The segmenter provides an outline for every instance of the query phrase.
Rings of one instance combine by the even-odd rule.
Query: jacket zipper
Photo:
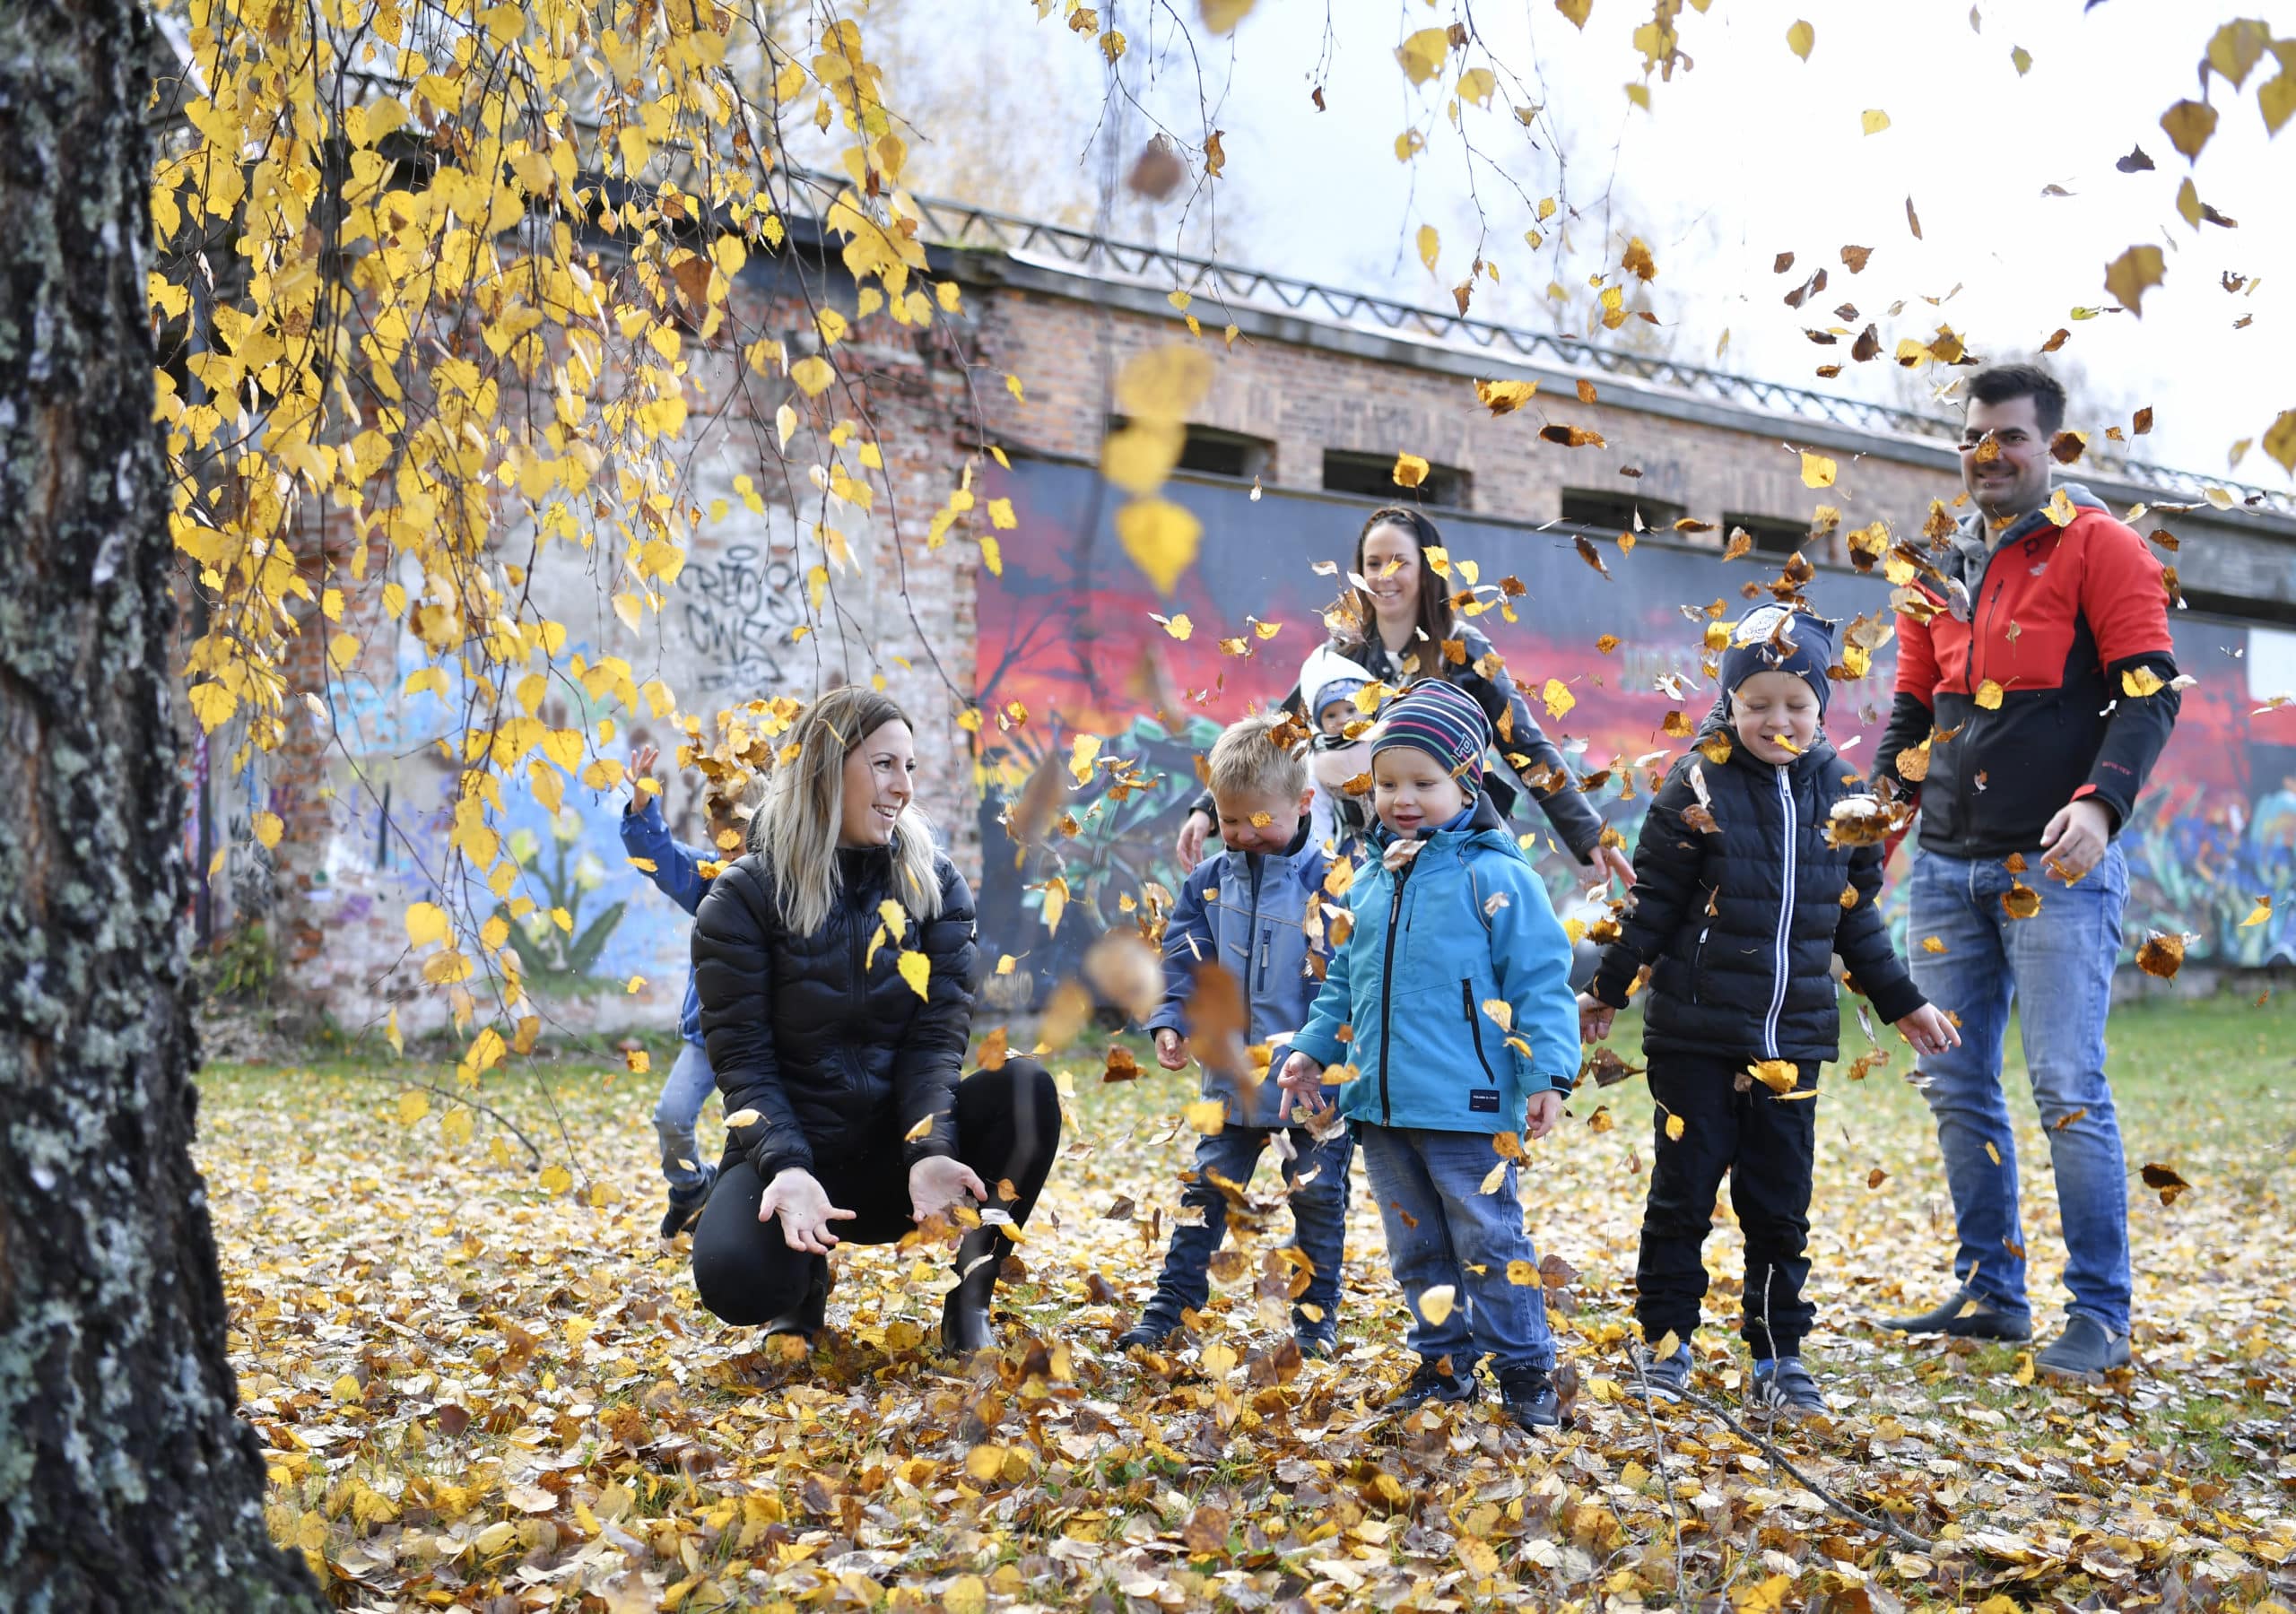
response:
[[[1467,1021],[1478,1061],[1485,1075],[1494,1087],[1499,1085],[1498,1079],[1490,1066],[1481,1040],[1479,1026],[1470,979],[1461,979],[1463,1011]]]
[[[1710,924],[1701,926],[1693,954],[1691,976],[1691,994],[1692,1002],[1700,1002],[1697,971],[1702,964],[1703,952],[1710,930]]]
[[[1393,1124],[1388,1077],[1392,993],[1392,973],[1405,881],[1412,863],[1405,862],[1395,871],[1384,954],[1380,997],[1380,1053],[1378,1080],[1383,1124]]]
[[[1764,1023],[1764,1057],[1778,1059],[1777,1032],[1787,985],[1790,927],[1796,893],[1796,856],[1798,826],[1787,767],[1776,769],[1779,797],[1784,812],[1781,867],[1782,878],[1780,907],[1776,933],[1774,956],[1775,979],[1771,1002]]]
[[[1977,595],[1971,608],[1970,630],[1970,663],[1977,675],[1970,688],[1973,708],[1964,733],[1972,741],[1983,709],[1974,707],[1974,699],[1984,680],[1982,656],[1987,644],[1990,616],[1997,613],[1998,602],[2005,585],[1995,584],[1989,600],[1986,594],[1992,565],[2011,544],[2006,537],[1989,551],[1980,572]],[[1973,809],[1973,770],[1966,766],[1956,766],[1956,800],[1961,827],[1969,823]],[[1965,745],[1961,756],[1965,759],[1975,755],[1975,747]]]
[[[1251,855],[1247,854],[1247,865],[1249,870],[1251,897],[1244,949],[1245,974],[1248,986],[1254,977],[1253,950],[1260,934],[1259,919],[1262,879],[1266,860],[1263,854],[1255,864]],[[1249,987],[1249,995],[1258,995],[1265,991],[1265,957],[1263,950],[1257,970],[1257,985]]]

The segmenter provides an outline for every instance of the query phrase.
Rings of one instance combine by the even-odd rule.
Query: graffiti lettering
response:
[[[783,682],[781,657],[790,645],[792,631],[804,621],[799,574],[794,560],[744,543],[728,547],[715,565],[690,564],[686,575],[692,590],[683,607],[685,632],[697,656],[696,684],[703,690],[737,689],[755,692]]]

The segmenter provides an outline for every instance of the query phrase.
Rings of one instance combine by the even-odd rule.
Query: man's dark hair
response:
[[[1979,371],[1966,384],[1969,401],[1997,405],[2020,397],[2032,397],[2037,425],[2044,437],[2053,437],[2062,428],[2068,397],[2063,386],[2045,369],[2034,363],[2019,362],[1992,366]]]

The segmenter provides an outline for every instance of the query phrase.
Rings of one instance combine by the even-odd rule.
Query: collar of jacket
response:
[[[1990,539],[1984,512],[1974,510],[1961,520],[1947,547],[1945,570],[1970,587],[1980,578],[1992,554],[2052,525],[2043,507],[2028,512],[2016,519],[1996,542]],[[2066,482],[2057,483],[2078,510],[2107,511],[2109,507],[2082,482]]]

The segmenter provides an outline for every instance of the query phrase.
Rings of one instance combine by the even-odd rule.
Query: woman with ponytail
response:
[[[703,1305],[726,1322],[811,1337],[822,1328],[837,1245],[894,1243],[923,1221],[966,1205],[985,1218],[963,1235],[941,1323],[944,1346],[964,1355],[991,1343],[989,1305],[1009,1241],[997,1223],[1024,1223],[1047,1178],[1059,1142],[1060,1112],[1052,1078],[1039,1063],[1018,1056],[962,1080],[975,977],[974,901],[913,799],[914,738],[904,713],[888,696],[851,686],[824,695],[800,716],[751,827],[748,853],[722,870],[698,911],[692,950],[701,1025],[728,1120],[727,1152],[693,1238],[693,1271]],[[909,954],[922,954],[926,972],[900,968]]]
[[[1363,586],[1351,589],[1339,610],[1347,620],[1331,636],[1327,648],[1396,690],[1423,677],[1441,678],[1474,696],[1499,736],[1496,748],[1521,785],[1535,798],[1559,841],[1596,876],[1631,882],[1631,864],[1622,850],[1601,845],[1603,821],[1577,784],[1560,750],[1548,739],[1502,669],[1494,676],[1482,670],[1495,664],[1489,638],[1455,611],[1449,588],[1424,559],[1427,551],[1443,546],[1436,524],[1419,510],[1396,505],[1373,511],[1358,534],[1352,571]],[[1176,850],[1183,868],[1194,868],[1214,821],[1208,793],[1195,803],[1181,829]],[[1446,639],[1464,646],[1465,663],[1450,660],[1442,648]],[[1512,808],[1511,792],[1494,789],[1494,803],[1505,812]],[[1297,711],[1309,690],[1296,690],[1285,704]]]

